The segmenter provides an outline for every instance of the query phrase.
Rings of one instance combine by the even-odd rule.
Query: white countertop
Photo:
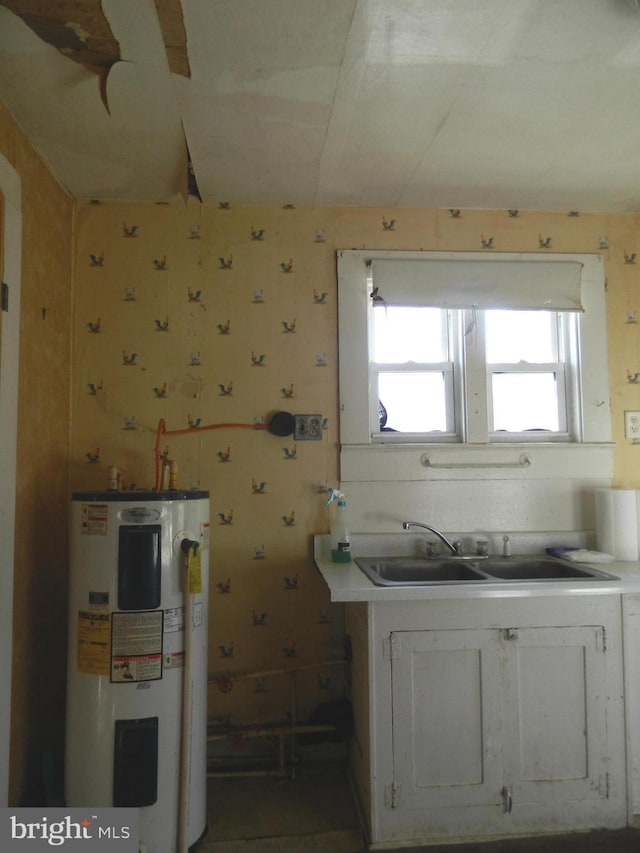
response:
[[[530,582],[458,582],[441,584],[391,587],[376,586],[354,562],[344,564],[331,562],[327,536],[314,536],[314,557],[316,565],[331,592],[331,601],[336,602],[368,601],[372,602],[393,601],[483,598],[512,598],[568,595],[617,594],[640,593],[640,562],[626,562],[592,563],[593,567],[618,577],[620,580],[578,580],[574,579]],[[404,537],[406,545],[397,537],[384,534],[374,534],[352,539],[352,551],[354,557],[412,554],[410,537]],[[527,549],[526,553],[535,553]]]

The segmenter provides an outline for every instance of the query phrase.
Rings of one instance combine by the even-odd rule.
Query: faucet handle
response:
[[[454,540],[452,543],[455,555],[461,555],[462,553],[462,542],[459,540]]]
[[[479,539],[481,540],[476,540],[476,554],[479,556],[488,556],[489,552],[489,545],[488,541],[484,539]]]
[[[438,543],[433,540],[427,540],[426,545],[426,555],[425,553],[427,559],[431,559],[436,557],[438,553]]]

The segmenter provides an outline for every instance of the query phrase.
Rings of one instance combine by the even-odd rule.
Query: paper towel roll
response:
[[[636,490],[631,489],[597,489],[596,494],[596,523],[597,545],[599,551],[611,554],[618,560],[627,561],[637,561],[639,556],[639,530],[638,513],[639,507]]]

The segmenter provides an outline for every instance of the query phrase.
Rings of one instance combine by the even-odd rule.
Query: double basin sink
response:
[[[477,558],[422,558],[406,557],[370,557],[356,558],[355,562],[373,583],[379,586],[414,586],[471,583],[519,583],[573,581],[595,581],[620,580],[616,576],[583,564],[579,565],[558,558],[542,556],[524,556]]]

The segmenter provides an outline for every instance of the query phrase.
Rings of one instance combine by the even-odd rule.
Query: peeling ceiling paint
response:
[[[49,0],[2,0],[2,4],[19,16],[30,29],[46,43],[56,48],[64,56],[78,63],[98,76],[100,96],[108,112],[107,77],[115,63],[121,60],[119,44],[115,39],[102,8],[101,0],[57,0],[53,3]]]
[[[163,37],[166,53],[172,73],[187,77],[191,77],[187,47],[187,40],[180,0],[154,0],[156,10]]]
[[[640,86],[640,7],[630,0],[455,0],[138,0],[0,0],[0,97],[63,185],[77,198],[166,201],[183,198],[188,178],[205,202],[572,210],[640,211]],[[94,73],[100,79],[106,111],[92,84]]]

